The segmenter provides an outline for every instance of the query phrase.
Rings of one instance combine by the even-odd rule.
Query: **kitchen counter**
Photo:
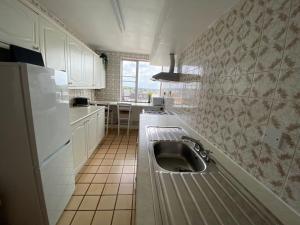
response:
[[[262,225],[267,224],[283,224],[274,216],[235,179],[220,165],[212,152],[212,156],[216,163],[217,170],[213,172],[201,173],[185,173],[169,172],[158,170],[154,163],[152,144],[148,139],[147,132],[147,126],[153,126],[168,127],[173,126],[183,128],[188,136],[196,137],[195,132],[186,126],[178,119],[176,115],[156,115],[142,114],[140,117],[139,146],[137,170],[136,205],[136,225],[156,225],[165,224],[176,225],[195,224],[199,225],[203,224],[207,225],[248,224],[258,224]]]
[[[70,125],[72,125],[81,120],[95,113],[101,109],[105,107],[103,106],[90,106],[86,107],[70,107],[70,112],[69,117],[70,121]]]
[[[105,104],[115,105],[115,107],[118,103],[131,104],[132,107],[162,107],[160,106],[153,106],[153,104],[151,103],[140,103],[128,102],[124,102],[108,101],[92,101],[89,103],[94,104],[100,104],[107,105]]]

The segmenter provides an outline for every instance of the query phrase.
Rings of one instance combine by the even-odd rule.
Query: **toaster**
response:
[[[89,106],[89,99],[85,97],[77,97],[73,98],[73,106],[76,107],[85,107]]]

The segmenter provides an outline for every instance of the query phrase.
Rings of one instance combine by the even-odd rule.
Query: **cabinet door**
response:
[[[100,72],[100,88],[103,89],[101,88],[106,88],[106,73],[104,65],[102,60],[101,59],[99,63],[100,65],[99,64]]]
[[[16,0],[2,0],[0,6],[0,41],[4,42],[8,44],[12,44],[24,47],[30,49],[35,50],[39,50],[38,33],[38,15],[30,9],[18,1]]]
[[[87,142],[88,149],[88,156],[89,158],[95,149],[97,145],[97,115],[95,114],[88,119],[87,124],[87,133],[88,139],[87,137],[88,143]]]
[[[101,81],[100,75],[101,77],[100,64],[100,59],[98,55],[94,55],[94,87],[95,89],[99,89],[101,85],[100,83]]]
[[[85,50],[84,53],[83,69],[84,77],[84,86],[87,87],[93,87],[93,83],[94,69],[94,58],[93,53],[87,50]]]
[[[68,42],[69,52],[69,86],[78,87],[83,86],[84,84],[84,78],[82,68],[83,55],[81,46],[77,41],[72,39],[73,38],[69,38]]]
[[[87,159],[86,133],[85,128],[85,124],[84,122],[80,122],[76,124],[75,124],[72,129],[72,146],[74,165],[74,169],[75,173],[79,172],[80,169],[86,161]]]
[[[97,113],[97,139],[98,137],[97,143],[99,144],[101,142],[105,135],[105,114],[104,110],[105,109],[101,110]]]
[[[63,71],[67,71],[67,35],[56,26],[50,22],[42,18],[40,18],[40,40],[41,50],[43,54],[44,60],[47,67]]]

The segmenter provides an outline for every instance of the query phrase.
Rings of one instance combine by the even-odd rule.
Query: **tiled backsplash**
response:
[[[121,81],[121,60],[124,59],[148,60],[149,60],[149,56],[147,55],[129,53],[115,52],[105,52],[108,58],[108,62],[106,74],[106,88],[104,89],[99,90],[95,90],[95,99],[98,100],[119,101],[120,99]],[[101,53],[103,52],[99,52],[97,53]]]
[[[164,83],[163,88],[167,93],[172,92],[171,97],[172,101],[167,101],[167,109],[176,111],[180,117],[199,133],[224,152],[237,163],[300,213],[300,70],[300,0],[243,0],[222,17],[204,33],[192,42],[179,55],[178,69],[185,74],[191,74],[178,83]],[[278,146],[271,146],[264,141],[264,135],[266,131],[279,131],[282,135]]]

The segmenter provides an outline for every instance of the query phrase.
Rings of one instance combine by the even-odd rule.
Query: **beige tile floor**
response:
[[[57,225],[135,225],[135,183],[137,147],[137,131],[131,131],[129,137],[122,131],[119,137],[116,131],[112,129],[88,160],[76,177],[76,186],[73,195],[65,209]]]

